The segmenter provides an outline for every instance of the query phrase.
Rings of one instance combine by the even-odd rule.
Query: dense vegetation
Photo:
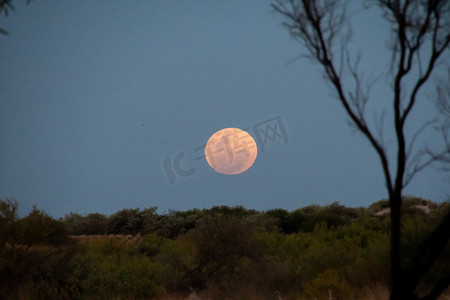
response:
[[[184,299],[193,291],[209,299],[277,299],[278,295],[285,299],[372,299],[380,299],[387,296],[389,283],[389,214],[387,200],[381,200],[366,208],[348,208],[336,202],[327,206],[312,205],[289,212],[283,209],[275,209],[263,212],[237,207],[220,206],[202,210],[196,209],[182,212],[174,211],[167,214],[158,214],[155,207],[144,209],[124,209],[110,216],[99,214],[80,215],[72,212],[57,221],[36,207],[25,218],[18,218],[16,200],[0,200],[0,299]],[[413,257],[418,245],[436,225],[450,207],[448,203],[438,204],[418,198],[410,197],[405,199],[403,229],[403,247],[405,264]],[[426,292],[429,285],[450,274],[450,242],[421,285],[422,292]]]

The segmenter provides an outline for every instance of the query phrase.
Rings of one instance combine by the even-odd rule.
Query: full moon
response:
[[[208,163],[214,170],[220,173],[230,175],[239,174],[249,169],[253,164],[257,156],[257,146],[253,138],[246,132],[237,128],[226,128],[214,133],[209,139],[205,148],[205,156]]]

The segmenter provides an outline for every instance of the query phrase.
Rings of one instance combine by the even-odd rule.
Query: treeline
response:
[[[285,299],[361,299],[386,297],[390,280],[388,276],[389,260],[389,214],[387,200],[378,201],[367,208],[351,208],[335,203],[325,206],[312,205],[292,211],[277,209],[261,212],[240,207],[219,206],[201,210],[175,211],[158,215],[156,207],[144,209],[124,209],[109,216],[98,214],[83,215],[71,213],[57,221],[36,207],[25,218],[18,218],[16,200],[0,200],[0,299],[179,299],[183,299],[194,291],[207,299],[275,299],[279,296]],[[439,204],[418,198],[405,197],[403,231],[403,257],[405,265],[413,257],[418,245],[426,238],[450,207],[447,203]],[[425,292],[434,282],[450,276],[450,244],[426,276],[418,292]]]
[[[196,227],[199,221],[208,216],[231,216],[248,219],[265,226],[269,230],[276,230],[284,233],[309,232],[313,231],[317,223],[324,222],[330,227],[345,225],[350,223],[366,213],[365,208],[347,208],[336,202],[327,206],[312,205],[290,212],[283,209],[275,209],[264,212],[246,209],[241,206],[234,207],[222,206],[216,206],[209,209],[194,209],[186,211],[172,211],[167,214],[156,214],[157,206],[141,210],[139,208],[133,209],[123,209],[110,216],[106,216],[98,213],[89,214],[84,216],[76,213],[70,213],[60,220],[67,225],[69,235],[96,235],[115,234],[130,235],[154,233],[165,238],[174,239]]]

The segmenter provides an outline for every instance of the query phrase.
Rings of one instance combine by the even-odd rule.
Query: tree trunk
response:
[[[391,211],[390,215],[391,217],[391,234],[390,241],[391,245],[390,252],[391,282],[392,282],[390,300],[404,300],[403,289],[402,271],[401,264],[401,209],[402,199],[401,190],[399,191],[394,191],[390,197],[390,207]]]

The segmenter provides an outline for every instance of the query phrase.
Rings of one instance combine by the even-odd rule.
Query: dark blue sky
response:
[[[377,157],[366,141],[347,124],[348,119],[321,76],[319,67],[306,59],[297,59],[302,52],[302,46],[292,39],[280,24],[282,19],[271,10],[270,1],[45,1],[35,0],[27,7],[17,0],[17,10],[7,18],[1,17],[0,27],[9,31],[10,35],[0,37],[0,198],[13,197],[18,200],[21,215],[28,213],[34,204],[57,218],[69,212],[110,214],[123,208],[158,206],[160,212],[225,205],[238,205],[263,210],[279,207],[289,210],[311,204],[327,204],[337,201],[349,206],[364,206],[386,197],[383,178]],[[249,128],[249,133],[255,137],[253,126],[277,117],[284,126],[288,141],[276,135],[274,140],[267,139],[253,166],[243,174],[231,176],[215,173],[204,159],[195,160],[202,152],[194,150],[202,146],[214,132],[226,127]],[[389,28],[375,8],[367,11],[352,6],[354,35],[350,51],[360,49],[363,56],[361,69],[366,75],[385,75],[389,61],[388,42]],[[405,192],[441,202],[449,191],[449,176],[432,168],[417,176]],[[370,108],[379,110],[390,101],[389,77],[383,76],[374,87]],[[172,161],[182,152],[181,168],[196,170],[188,177],[176,176],[172,185],[163,164],[164,159]],[[419,107],[420,115],[431,116],[435,110],[425,105]],[[274,121],[262,125],[275,128]]]

